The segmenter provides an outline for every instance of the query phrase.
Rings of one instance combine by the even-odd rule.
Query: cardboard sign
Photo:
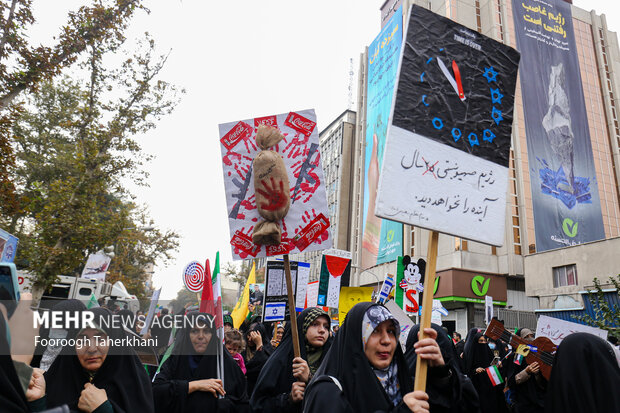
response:
[[[399,75],[380,180],[375,214],[381,217],[501,247],[504,239],[505,211],[515,88],[520,53],[516,50],[416,5],[412,5],[403,53],[400,62]]]
[[[320,154],[315,111],[307,110],[220,124],[219,130],[232,254],[234,260],[272,256],[305,251],[316,251],[330,248],[333,242],[330,233],[324,178],[320,160]],[[282,156],[291,188],[284,189],[290,192],[290,207],[286,216],[278,223],[282,231],[281,244],[272,246],[257,245],[252,242],[252,234],[255,226],[263,220],[257,209],[253,173],[253,160],[260,150],[256,143],[257,127],[262,124],[277,127],[285,138],[269,149]]]
[[[426,265],[426,261],[420,258],[417,262],[413,260],[407,255],[398,258],[397,265],[396,291],[394,295],[396,304],[404,311],[408,314],[413,315],[418,315],[420,311],[421,301],[421,297],[420,293],[424,291],[424,277]]]
[[[140,335],[145,335],[148,331],[151,325],[154,318],[156,312],[156,308],[159,298],[161,292],[161,288],[160,288],[154,292],[152,296],[149,308],[146,319],[144,323],[143,327],[140,332]]]
[[[401,330],[399,341],[402,347],[403,351],[405,351],[406,344],[407,338],[411,329],[415,324],[403,310],[399,306],[395,301],[388,301],[385,306],[399,322]]]
[[[343,287],[340,291],[338,310],[339,316],[339,324],[343,323],[347,314],[353,306],[360,302],[371,301],[374,287]]]
[[[538,320],[536,331],[536,337],[542,336],[547,337],[555,344],[559,345],[564,338],[569,335],[578,332],[583,332],[595,335],[607,341],[608,331],[589,326],[571,322],[543,315],[541,315]]]

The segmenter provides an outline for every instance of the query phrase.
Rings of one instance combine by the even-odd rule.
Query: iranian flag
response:
[[[487,367],[486,371],[494,387],[495,386],[496,386],[504,382],[504,381],[497,367],[498,366],[492,366],[488,368]]]
[[[219,250],[216,254],[216,256],[212,279],[213,291],[214,298],[215,302],[215,312],[216,318],[215,323],[217,328],[223,328],[223,317],[222,300],[221,281],[219,257]]]
[[[200,304],[200,312],[211,314],[215,316],[215,325],[217,329],[223,326],[222,302],[221,291],[220,275],[219,254],[217,251],[213,275],[211,275],[209,260],[207,258],[205,268],[206,268],[204,285],[202,290],[202,294]]]

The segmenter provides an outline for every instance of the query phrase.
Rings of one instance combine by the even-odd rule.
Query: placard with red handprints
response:
[[[323,173],[320,160],[319,138],[315,112],[311,109],[220,124],[219,129],[223,166],[223,171],[233,259],[237,260],[327,249],[332,247],[332,242]],[[272,246],[253,244],[252,235],[255,225],[262,220],[257,209],[252,164],[254,157],[261,151],[256,142],[257,129],[261,123],[278,128],[284,137],[279,143],[269,148],[282,156],[290,184],[290,208],[286,216],[279,223],[282,233],[280,245]],[[279,187],[264,185],[273,192],[273,197],[281,198]]]

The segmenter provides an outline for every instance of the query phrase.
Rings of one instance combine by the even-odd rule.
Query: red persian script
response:
[[[252,256],[252,257],[256,257],[261,247],[253,243],[252,239],[247,235],[240,231],[236,231],[233,237],[230,242],[233,246],[238,248],[244,252]]]
[[[255,118],[254,120],[254,124],[257,129],[259,127],[258,126],[262,124],[273,127],[278,128],[277,119],[278,118],[274,115],[275,116],[270,116]]]
[[[317,216],[304,228],[293,238],[293,242],[301,252],[304,250],[311,244],[329,228],[330,224],[329,220],[321,213]]]
[[[266,252],[267,256],[272,256],[288,254],[293,248],[290,244],[290,243],[286,241],[282,241],[280,244],[276,245],[270,245],[266,246]]]

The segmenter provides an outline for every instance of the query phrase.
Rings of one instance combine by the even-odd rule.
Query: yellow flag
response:
[[[253,264],[251,271],[242,293],[238,301],[231,314],[233,322],[235,328],[239,328],[244,320],[245,320],[249,312],[248,305],[249,304],[250,284],[256,284],[255,264]]]

